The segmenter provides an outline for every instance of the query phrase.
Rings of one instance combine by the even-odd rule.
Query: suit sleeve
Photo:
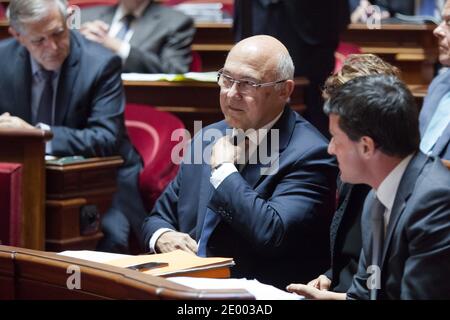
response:
[[[284,255],[288,250],[296,250],[293,246],[301,241],[307,241],[312,230],[324,230],[324,238],[328,233],[328,213],[325,213],[324,206],[332,206],[330,199],[334,198],[336,175],[335,167],[325,148],[321,146],[309,148],[295,163],[279,169],[279,179],[273,179],[273,190],[267,195],[261,195],[250,186],[239,173],[233,173],[224,180],[215,191],[209,204],[210,208],[221,215],[223,220],[227,222],[236,232],[244,236],[261,255],[272,256]]]
[[[408,224],[407,237],[410,241],[408,248],[410,253],[403,268],[404,272],[402,279],[400,299],[447,299],[450,297],[448,283],[445,279],[448,279],[448,273],[450,269],[450,193],[448,187],[432,193],[428,191],[427,196],[415,202],[417,210]]]
[[[369,300],[370,296],[370,293],[367,286],[367,282],[369,275],[367,272],[367,266],[365,254],[363,250],[361,250],[360,259],[359,257],[358,272],[354,275],[352,283],[347,293],[347,299],[352,300]]]
[[[148,245],[153,234],[160,228],[166,228],[174,230],[179,230],[178,215],[177,216],[178,208],[177,210],[178,205],[180,184],[182,173],[184,169],[184,165],[182,164],[179,169],[175,179],[171,181],[162,194],[157,200],[153,209],[149,216],[145,219],[142,227],[142,231],[145,241],[146,250],[149,250]]]
[[[136,46],[131,46],[129,55],[124,64],[124,71],[128,72],[151,73],[185,73],[189,71],[191,60],[191,46],[195,31],[192,19],[184,17],[182,21],[177,23],[174,27],[169,30],[167,36],[167,41],[161,44],[159,52],[146,51]]]
[[[124,135],[124,118],[123,118],[125,99],[121,78],[121,62],[119,57],[114,57],[105,61],[105,65],[98,68],[98,72],[95,80],[92,86],[92,98],[89,102],[91,106],[80,106],[79,117],[83,116],[84,111],[87,118],[86,125],[82,128],[72,128],[65,126],[52,126],[51,129],[54,135],[52,141],[52,154],[59,156],[69,155],[82,155],[87,157],[104,156],[108,156],[118,154],[119,150],[120,137]]]

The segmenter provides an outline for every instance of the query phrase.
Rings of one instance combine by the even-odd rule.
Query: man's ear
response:
[[[22,43],[21,34],[15,29],[11,26],[9,26],[8,31],[18,42]]]
[[[368,159],[372,157],[376,149],[376,145],[374,140],[370,137],[368,136],[364,136],[360,138],[360,141],[359,146],[361,154],[364,158]]]
[[[283,100],[287,100],[291,95],[295,87],[295,84],[293,80],[286,80],[286,81],[284,84],[284,85],[280,91],[280,96]]]

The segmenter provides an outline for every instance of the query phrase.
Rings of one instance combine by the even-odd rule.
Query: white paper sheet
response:
[[[169,277],[168,280],[196,289],[244,289],[253,295],[254,295],[257,300],[299,300],[305,297],[281,290],[270,285],[263,284],[256,280],[238,279],[233,278],[229,279],[216,279],[206,278],[184,277]]]

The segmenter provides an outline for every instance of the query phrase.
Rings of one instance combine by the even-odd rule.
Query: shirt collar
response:
[[[43,68],[35,59],[31,57],[31,54],[30,57],[31,69],[33,78],[37,78],[36,77],[40,80],[38,81],[42,80],[39,74],[39,73]],[[53,79],[54,79],[59,75],[60,69],[60,68],[55,71],[54,70],[54,75]]]
[[[382,182],[376,192],[377,197],[382,204],[391,212],[394,202],[401,179],[407,167],[413,156],[412,154],[403,159],[388,175]]]
[[[135,16],[133,17],[138,18],[142,16],[145,9],[146,9],[150,2],[150,0],[146,0],[132,12],[131,13]],[[118,6],[117,12],[117,16],[119,19],[117,20],[120,20],[125,16],[130,13],[126,11],[126,10],[122,3]]]
[[[274,119],[262,127],[257,130],[249,130],[249,132],[246,132],[246,136],[248,137],[250,141],[257,141],[258,143],[262,141],[265,137],[270,129],[274,126],[277,121],[279,120],[283,113],[283,109]],[[238,132],[238,129],[234,128],[233,129],[233,136],[237,136]]]

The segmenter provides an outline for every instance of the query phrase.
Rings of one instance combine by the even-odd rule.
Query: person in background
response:
[[[352,282],[353,276],[357,271],[358,261],[361,250],[361,230],[360,222],[364,201],[370,189],[369,185],[343,183],[339,177],[337,182],[338,198],[338,207],[333,217],[330,229],[331,267],[324,273],[307,284],[321,290],[328,290],[338,292],[346,292],[349,288]],[[323,92],[323,96],[326,101],[344,84],[350,80],[358,77],[370,75],[383,74],[390,75],[399,77],[400,73],[398,69],[375,55],[371,54],[354,54],[347,57],[341,69],[326,80]]]
[[[124,163],[117,172],[117,191],[114,195],[111,206],[102,219],[102,229],[104,236],[97,249],[104,251],[128,253],[128,239],[132,231],[135,236],[139,236],[140,228],[146,214],[138,188],[138,175],[142,167],[141,160],[129,140],[124,123],[124,92],[121,79],[121,59],[96,43],[87,40],[76,31],[69,30],[67,20],[69,16],[67,0],[11,0],[8,8],[9,12],[10,31],[14,37],[0,42],[0,56],[9,58],[0,59],[0,69],[2,73],[0,80],[0,128],[39,128],[52,131],[54,137],[46,146],[46,153],[60,157],[78,155],[86,157],[101,157],[119,155],[124,159]]]
[[[82,10],[81,15],[82,24],[81,33],[88,39],[101,44],[111,50],[122,58],[124,72],[148,73],[185,73],[189,71],[192,60],[191,53],[191,46],[195,30],[192,19],[180,12],[150,0],[120,0],[117,6],[99,6]]]
[[[434,35],[438,38],[439,44],[439,61],[445,67],[439,75],[431,82],[420,113],[419,119],[421,138],[420,150],[425,153],[440,157],[443,159],[450,160],[450,70],[447,68],[450,67],[450,1],[446,1],[442,14],[443,21],[434,31]]]
[[[296,67],[295,76],[307,78],[310,82],[305,91],[305,103],[307,107],[304,115],[324,136],[329,137],[328,126],[328,119],[322,112],[323,101],[321,97],[321,89],[327,77],[333,72],[335,65],[335,54],[339,41],[340,32],[345,29],[349,21],[349,9],[347,0],[300,1],[296,0],[257,0],[251,1],[235,0],[234,31],[235,42],[252,35],[265,34],[275,37],[287,47]]]

